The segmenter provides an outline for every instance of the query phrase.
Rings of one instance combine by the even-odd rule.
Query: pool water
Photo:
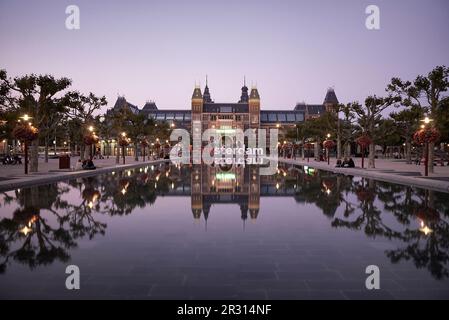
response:
[[[299,166],[280,166],[276,175],[260,176],[258,166],[213,167],[209,166],[178,166],[161,164],[98,176],[5,192],[0,199],[0,298],[55,298],[74,299],[81,298],[134,299],[358,299],[449,298],[449,194],[355,177],[340,175]],[[80,290],[68,290],[65,285],[67,265],[77,265],[80,271]],[[380,271],[380,290],[368,290],[365,285],[369,265],[378,266]]]

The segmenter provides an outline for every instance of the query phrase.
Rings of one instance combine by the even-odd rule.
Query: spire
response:
[[[206,74],[206,84],[203,95],[204,102],[209,103],[213,102],[212,101],[209,90],[208,83],[208,77]]]
[[[244,76],[244,80],[243,87],[242,86],[241,91],[242,91],[239,103],[247,103],[249,101],[248,88],[246,85],[246,76]]]

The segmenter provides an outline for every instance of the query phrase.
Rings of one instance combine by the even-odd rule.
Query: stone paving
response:
[[[141,158],[137,161],[135,161],[134,157],[126,157],[124,166],[121,157],[120,162],[117,166],[115,157],[111,157],[102,159],[95,159],[94,163],[97,168],[96,170],[74,170],[79,157],[71,157],[70,163],[71,169],[65,170],[59,170],[59,159],[49,159],[48,163],[45,163],[43,159],[39,159],[39,172],[34,173],[24,174],[24,165],[6,165],[0,164],[0,190],[9,190],[14,188],[23,187],[39,184],[43,184],[60,180],[77,178],[90,176],[109,172],[113,170],[122,170],[129,169],[147,164],[157,163],[164,160],[147,160],[143,163]]]
[[[449,166],[434,166],[434,173],[425,178],[424,173],[424,165],[407,164],[405,160],[377,159],[375,163],[376,169],[368,169],[368,160],[365,158],[365,168],[361,169],[361,158],[353,158],[356,168],[336,168],[336,158],[330,158],[330,165],[326,162],[320,162],[316,161],[312,158],[308,161],[300,158],[290,159],[279,157],[279,161],[287,163],[308,166],[320,169],[348,175],[360,176],[390,182],[406,185],[411,185],[419,187],[431,189],[444,192],[449,192]]]

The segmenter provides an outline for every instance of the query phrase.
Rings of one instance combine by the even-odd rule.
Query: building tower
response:
[[[260,127],[260,98],[259,93],[256,87],[254,86],[251,91],[249,98],[249,110],[250,124],[250,128],[257,129]]]
[[[201,165],[192,165],[191,182],[191,207],[194,219],[196,220],[200,219],[203,208],[202,193],[202,178]]]
[[[333,88],[329,88],[327,91],[323,104],[325,106],[326,112],[330,112],[335,113],[339,102]]]
[[[208,79],[206,75],[206,84],[203,95],[203,102],[206,103],[212,103],[211,95],[210,94],[208,84]]]
[[[242,92],[241,95],[239,102],[240,103],[248,103],[249,99],[248,91],[248,87],[246,85],[246,78],[244,78],[244,83],[242,88],[241,89]]]
[[[201,139],[202,131],[202,122],[203,102],[203,98],[200,87],[197,84],[192,95],[191,106],[192,107],[191,112],[192,143],[193,151],[192,158],[193,156],[193,163],[201,163],[201,147],[202,143]]]
[[[251,219],[253,220],[257,219],[260,207],[260,179],[259,168],[256,166],[250,166],[250,177],[248,203],[248,207],[250,214]]]

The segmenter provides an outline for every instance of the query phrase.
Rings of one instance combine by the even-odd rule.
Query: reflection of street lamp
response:
[[[420,225],[419,231],[423,233],[427,236],[428,235],[434,231],[428,227],[424,222],[424,221],[421,220]]]

